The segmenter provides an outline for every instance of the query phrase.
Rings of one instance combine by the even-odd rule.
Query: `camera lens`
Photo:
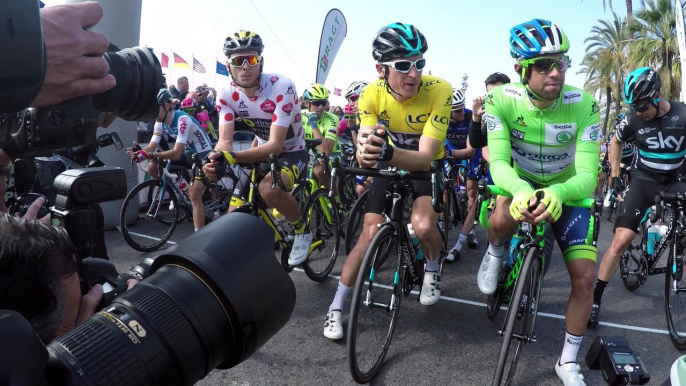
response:
[[[280,330],[288,321],[295,305],[295,287],[273,254],[271,239],[274,231],[256,217],[241,213],[231,213],[213,222],[156,258],[150,269],[152,275],[118,297],[109,305],[83,324],[51,343],[48,348],[51,357],[47,375],[49,379],[61,379],[64,384],[131,385],[193,385],[215,368],[226,369],[237,365],[249,357]]]
[[[159,62],[150,48],[140,47],[122,49],[117,52],[108,52],[104,56],[110,66],[110,73],[116,78],[116,86],[105,92],[93,96],[93,108],[98,111],[114,113],[122,119],[133,121],[145,121],[153,119],[157,116],[159,111],[156,96],[164,80]]]

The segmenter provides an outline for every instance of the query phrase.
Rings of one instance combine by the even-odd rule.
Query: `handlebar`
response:
[[[672,193],[660,192],[655,198],[655,202],[656,210],[650,214],[650,222],[653,223],[657,222],[662,216],[662,208],[665,203],[668,203],[678,201],[686,202],[686,193],[682,192]]]

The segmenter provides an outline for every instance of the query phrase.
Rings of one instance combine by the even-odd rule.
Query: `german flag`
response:
[[[174,60],[174,68],[191,69],[191,68],[188,63],[177,54],[173,52]]]

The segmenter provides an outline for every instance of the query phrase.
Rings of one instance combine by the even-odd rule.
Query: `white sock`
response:
[[[454,250],[461,251],[465,242],[468,236],[462,233],[459,236],[458,240],[453,248]]]
[[[201,229],[195,228],[195,232],[199,231]]]
[[[329,308],[329,311],[334,310],[343,310],[343,306],[349,292],[353,287],[349,287],[344,285],[339,281],[338,287],[334,298]]]
[[[425,271],[428,271],[437,272],[440,270],[440,266],[438,260],[438,258],[437,258],[433,260],[426,259]]]
[[[583,335],[581,336],[577,336],[566,332],[565,340],[564,345],[560,359],[560,364],[563,365],[570,362],[576,362],[576,360],[581,343],[583,339]]]
[[[496,246],[489,241],[489,245],[487,250],[489,254],[493,256],[498,258],[502,258],[504,255],[504,245]]]

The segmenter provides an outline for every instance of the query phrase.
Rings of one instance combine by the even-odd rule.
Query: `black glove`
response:
[[[623,184],[620,177],[612,177],[612,187],[615,195],[619,195],[623,190]]]

